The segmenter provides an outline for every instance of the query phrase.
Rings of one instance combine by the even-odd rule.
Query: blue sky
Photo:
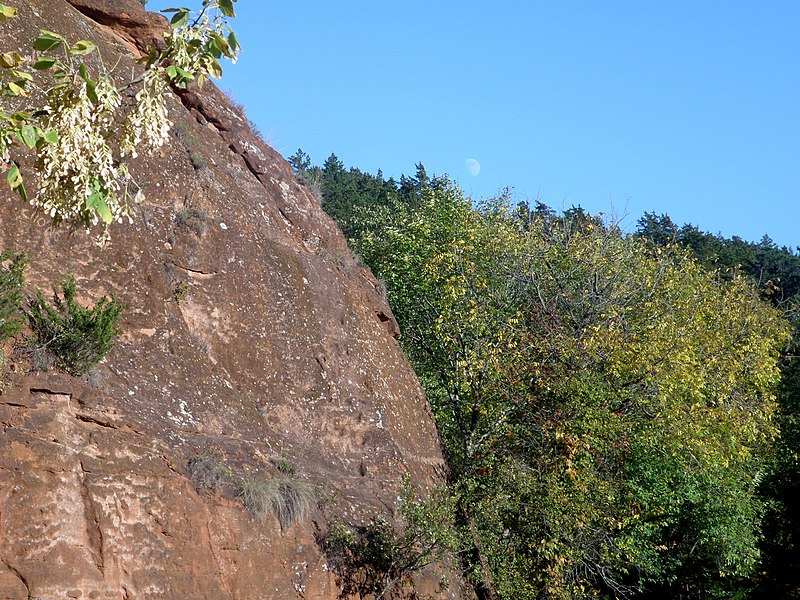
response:
[[[287,157],[300,147],[320,165],[332,151],[348,166],[392,176],[414,173],[415,163],[422,162],[430,174],[450,174],[473,199],[491,195],[510,185],[520,199],[539,199],[557,209],[579,204],[591,212],[616,213],[630,229],[644,211],[666,212],[678,223],[690,222],[705,230],[757,241],[766,232],[779,244],[800,247],[800,1],[622,2],[500,0],[491,3],[468,0],[297,2],[239,0],[233,25],[245,49],[237,65],[228,66],[219,87],[241,102],[268,142]],[[197,6],[199,2],[150,0],[149,10],[179,5]],[[472,176],[467,159],[478,160],[481,172]]]

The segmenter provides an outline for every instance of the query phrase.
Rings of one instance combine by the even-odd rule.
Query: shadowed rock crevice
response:
[[[0,560],[5,568],[16,580],[24,588],[26,595],[26,600],[31,597],[30,588],[24,576],[13,566],[0,556]],[[0,585],[6,585],[9,589],[5,590],[6,594],[13,593],[13,589],[10,589],[11,583],[3,584],[0,578]]]
[[[104,558],[103,535],[98,515],[95,509],[94,502],[87,480],[88,473],[84,467],[83,462],[79,461],[80,471],[80,487],[84,510],[83,517],[86,527],[87,548],[100,575],[103,576],[104,570]]]

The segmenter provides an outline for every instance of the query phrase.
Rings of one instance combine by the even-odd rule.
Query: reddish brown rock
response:
[[[114,225],[110,244],[101,249],[85,234],[54,228],[5,190],[0,203],[0,249],[24,251],[29,255],[28,287],[49,289],[74,272],[83,301],[113,293],[126,304],[120,341],[110,356],[86,378],[29,371],[26,360],[9,361],[0,403],[0,598],[167,599],[336,598],[339,591],[314,536],[335,514],[355,521],[393,506],[399,480],[407,472],[421,489],[437,483],[444,463],[425,396],[393,337],[397,327],[372,275],[352,260],[342,236],[307,188],[295,180],[288,164],[249,130],[246,121],[213,86],[169,99],[175,125],[169,143],[156,157],[140,159],[133,171],[147,193],[132,225]],[[71,39],[98,39],[106,64],[133,69],[132,50],[153,42],[162,18],[146,14],[137,0],[38,0],[17,4],[21,18],[3,23],[2,48],[12,50],[33,39],[39,27],[57,30]],[[257,520],[236,500],[235,481],[245,477],[275,477],[278,457],[290,460],[298,477],[330,501],[283,531],[275,517]],[[199,494],[189,475],[189,459],[208,451],[224,460],[228,481],[215,493]]]

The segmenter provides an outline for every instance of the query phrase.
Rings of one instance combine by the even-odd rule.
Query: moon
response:
[[[471,176],[475,176],[479,175],[481,168],[479,161],[473,158],[468,158],[465,162],[466,167],[468,171]]]

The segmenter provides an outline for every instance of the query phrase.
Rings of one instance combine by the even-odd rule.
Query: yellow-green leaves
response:
[[[88,40],[80,40],[69,48],[69,53],[73,55],[79,56],[88,54],[92,52],[96,49],[96,45],[92,42]]]
[[[8,69],[12,69],[20,66],[23,64],[23,60],[18,52],[8,52],[0,54],[0,68]]]
[[[7,180],[12,189],[18,188],[23,182],[19,169],[16,163],[12,163],[9,168],[7,174]]]
[[[618,595],[633,593],[641,582],[667,584],[687,569],[701,570],[706,559],[723,575],[743,575],[753,568],[757,554],[758,503],[752,486],[775,434],[773,389],[778,380],[777,359],[788,333],[779,313],[762,302],[752,284],[739,276],[727,280],[706,271],[676,248],[653,252],[643,242],[586,213],[538,216],[522,222],[502,202],[474,208],[455,187],[437,182],[423,193],[420,207],[360,244],[360,251],[386,283],[404,343],[428,391],[455,478],[465,490],[463,512],[468,515],[470,540],[482,557],[473,574],[492,564],[491,585],[500,596],[520,598],[593,596],[612,589]]]
[[[33,43],[33,48],[41,52],[51,52],[63,46],[70,55],[79,56],[85,55],[93,52],[96,48],[96,44],[89,40],[80,40],[71,45],[67,41],[64,37],[54,32],[46,30],[41,30],[39,36]]]
[[[8,19],[17,17],[17,9],[13,7],[6,6],[0,3],[0,23]]]
[[[18,52],[7,52],[0,54],[0,81],[3,95],[14,96],[27,96],[26,86],[32,79],[32,75],[22,68],[24,65],[24,60]]]
[[[159,54],[156,50],[145,59],[150,65],[162,62],[166,64],[165,74],[169,82],[184,89],[192,80],[201,86],[209,77],[218,78],[222,76],[222,69],[218,60],[225,58],[235,61],[241,49],[239,42],[232,30],[226,24],[225,19],[234,17],[233,3],[229,0],[211,0],[203,3],[200,13],[191,22],[192,12],[185,8],[172,8],[161,11],[172,15],[171,22],[173,30],[166,35],[168,50]]]

